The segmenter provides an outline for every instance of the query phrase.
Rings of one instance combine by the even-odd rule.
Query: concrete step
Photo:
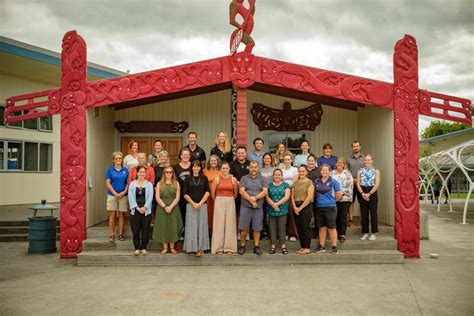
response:
[[[78,255],[77,262],[77,266],[277,266],[300,265],[335,264],[404,264],[404,254],[394,250],[341,250],[338,254],[334,255],[329,253],[313,253],[306,255],[291,254],[285,255],[279,253],[272,255],[265,253],[260,257],[252,253],[247,253],[241,256],[236,254],[232,255],[214,255],[206,254],[202,257],[198,258],[193,255],[182,254],[172,255],[171,254],[163,255],[151,252],[148,256],[133,256],[133,252],[120,250],[114,251],[103,250],[99,251],[85,251]]]
[[[349,239],[342,243],[338,242],[338,248],[348,250],[397,250],[397,244],[396,240],[390,237],[381,236],[375,241],[361,241],[359,238]],[[124,241],[109,242],[107,238],[89,238],[83,242],[83,251],[110,250],[123,250],[125,251],[134,249],[132,239],[128,238]],[[160,251],[162,248],[161,244],[150,240],[147,249],[151,251]],[[299,241],[295,242],[286,242],[287,249],[291,252],[294,252],[300,248]],[[264,251],[268,251],[270,248],[270,243],[267,239],[261,242],[261,247]],[[247,241],[246,246],[247,251],[251,252],[253,249],[253,241]],[[318,241],[314,238],[311,243],[312,249],[316,248]],[[325,245],[328,250],[331,248],[328,240]],[[178,247],[182,248],[182,241],[177,243]]]

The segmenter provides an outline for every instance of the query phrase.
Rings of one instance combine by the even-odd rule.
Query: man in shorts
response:
[[[263,202],[268,190],[268,185],[267,181],[259,172],[259,164],[255,161],[251,161],[249,165],[249,174],[242,177],[240,181],[240,189],[239,189],[241,197],[240,216],[239,228],[240,232],[240,244],[238,252],[242,256],[245,252],[245,243],[250,227],[253,231],[254,243],[254,253],[258,255],[262,255],[262,251],[259,246],[260,238],[260,234],[263,224]]]

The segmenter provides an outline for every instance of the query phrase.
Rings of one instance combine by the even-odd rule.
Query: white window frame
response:
[[[52,173],[53,171],[54,162],[53,158],[54,154],[54,150],[53,143],[49,142],[29,140],[5,139],[0,139],[4,144],[4,160],[3,169],[0,169],[0,173]],[[22,169],[8,169],[8,153],[6,149],[8,149],[8,143],[20,143],[22,151]],[[36,143],[38,147],[38,152],[37,157],[38,165],[37,170],[25,170],[25,143]],[[52,145],[51,150],[52,151],[51,155],[51,170],[45,171],[40,171],[40,144]]]

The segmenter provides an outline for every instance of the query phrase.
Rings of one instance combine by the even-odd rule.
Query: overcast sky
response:
[[[474,100],[474,0],[257,0],[253,37],[256,43],[253,53],[257,55],[386,81],[393,82],[392,60],[394,43],[405,34],[413,35],[417,40],[419,53],[420,88]],[[230,0],[211,0],[101,1],[83,0],[79,1],[57,0],[0,0],[0,35],[55,51],[60,52],[62,35],[69,30],[76,29],[86,40],[88,47],[88,61],[124,71],[129,70],[133,73],[216,57],[228,54],[229,38],[234,28],[228,24],[228,11]],[[429,120],[421,119],[420,128],[427,126]]]

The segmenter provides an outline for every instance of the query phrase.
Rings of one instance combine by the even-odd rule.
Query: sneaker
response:
[[[259,246],[255,246],[253,252],[254,253],[260,256],[263,253],[260,247]]]
[[[239,246],[238,250],[238,254],[241,255],[243,255],[245,252],[245,246]]]
[[[369,239],[369,234],[365,233],[367,234],[365,234],[359,239],[362,240],[364,241]]]
[[[140,250],[135,250],[134,252],[134,256],[139,256],[140,254]]]
[[[148,251],[145,249],[144,248],[141,252],[141,254],[145,256],[148,255]]]
[[[346,238],[344,235],[340,235],[342,236],[339,236],[338,240],[341,242],[343,242],[347,239]]]
[[[367,238],[371,241],[375,241],[377,239],[375,234],[371,234],[369,238]]]
[[[294,242],[298,241],[297,240],[296,237],[293,236],[289,238],[289,241]]]
[[[240,234],[237,234],[237,241],[240,241]]]
[[[315,252],[319,253],[323,253],[327,251],[326,250],[323,246],[319,244],[315,251]]]
[[[332,246],[331,254],[337,254],[338,252],[337,246]]]
[[[288,241],[289,240],[289,236],[285,236],[285,240]]]

